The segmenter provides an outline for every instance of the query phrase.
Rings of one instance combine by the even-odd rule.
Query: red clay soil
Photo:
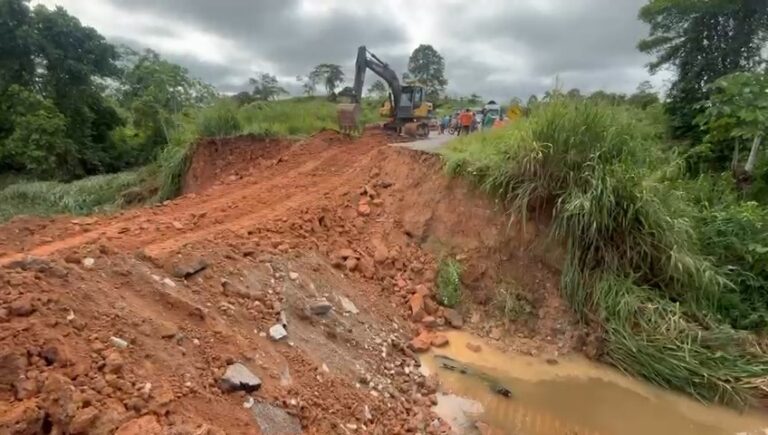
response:
[[[461,181],[444,178],[438,157],[386,145],[390,139],[374,130],[355,140],[328,131],[299,142],[245,138],[201,142],[192,160],[181,197],[161,205],[90,218],[17,218],[0,228],[0,433],[237,434],[284,433],[285,429],[259,430],[246,392],[223,392],[219,382],[228,365],[239,361],[264,381],[261,389],[251,394],[256,403],[270,403],[297,417],[305,434],[396,433],[445,433],[449,428],[429,410],[435,399],[435,381],[421,376],[408,341],[428,329],[441,329],[451,313],[434,304],[434,284],[438,256],[449,253],[461,259],[469,297],[462,314],[472,330],[493,336],[506,331],[499,343],[520,351],[550,355],[580,347],[583,340],[557,293],[557,275],[530,253],[536,225],[528,224],[524,233],[491,203]],[[493,321],[491,302],[498,289],[513,287],[526,295],[535,311],[526,321],[509,324]],[[417,292],[424,294],[429,327],[415,321],[409,303]],[[282,319],[287,322],[288,338],[272,342],[266,332]],[[320,299],[333,305],[329,314],[314,313]]]

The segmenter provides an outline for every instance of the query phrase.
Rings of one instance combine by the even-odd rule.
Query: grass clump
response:
[[[662,386],[687,392],[701,399],[740,405],[766,393],[763,377],[768,359],[754,347],[732,345],[743,342],[743,333],[732,329],[724,320],[722,308],[733,285],[721,264],[714,263],[711,253],[703,249],[699,223],[700,208],[692,198],[691,192],[680,188],[680,163],[662,147],[663,127],[649,121],[640,110],[590,101],[563,98],[540,104],[532,114],[508,127],[459,139],[443,153],[449,173],[464,175],[501,199],[514,214],[545,213],[552,219],[551,236],[564,242],[568,251],[560,285],[566,298],[583,319],[597,317],[606,331],[605,358],[625,371]]]
[[[462,271],[460,263],[455,259],[447,257],[441,260],[438,266],[437,277],[437,300],[441,305],[452,308],[458,305],[461,299],[462,292],[461,281],[461,273]]]
[[[121,193],[141,185],[148,179],[145,170],[121,172],[114,174],[92,176],[69,183],[48,181],[22,182],[9,185],[0,191],[0,223],[5,221],[16,215],[35,215],[46,216],[65,213],[76,215],[83,215],[95,212],[108,211],[120,208],[123,204]]]
[[[198,135],[202,137],[219,138],[233,136],[242,133],[242,126],[238,114],[238,109],[236,103],[229,99],[222,99],[211,106],[201,110],[198,116],[197,123],[197,127]]]
[[[520,289],[515,286],[510,286],[506,285],[498,288],[494,299],[493,304],[504,319],[510,321],[517,321],[528,317],[534,314],[534,306],[529,296],[523,293]]]

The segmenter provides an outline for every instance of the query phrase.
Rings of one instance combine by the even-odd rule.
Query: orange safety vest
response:
[[[459,117],[460,124],[464,127],[468,127],[471,126],[474,116],[471,112],[462,112]]]

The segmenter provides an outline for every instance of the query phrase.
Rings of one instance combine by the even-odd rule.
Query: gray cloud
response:
[[[473,2],[434,0],[415,2],[403,0],[381,0],[374,2],[351,0],[218,0],[89,0],[89,8],[76,0],[35,0],[47,4],[61,4],[111,38],[130,42],[132,46],[151,46],[171,60],[185,65],[194,74],[226,92],[234,92],[245,89],[248,77],[261,70],[278,76],[286,88],[299,90],[293,76],[306,74],[315,64],[327,62],[340,64],[351,75],[357,45],[365,44],[401,73],[405,70],[410,52],[420,43],[431,43],[445,56],[450,94],[478,93],[486,97],[505,100],[515,95],[524,98],[533,93],[540,94],[552,87],[557,76],[566,88],[577,87],[586,92],[602,88],[613,91],[631,92],[639,82],[650,78],[643,66],[650,59],[636,50],[635,45],[647,32],[646,26],[635,18],[645,0],[478,0]],[[653,79],[660,84],[664,76]],[[376,79],[370,74],[368,84]]]

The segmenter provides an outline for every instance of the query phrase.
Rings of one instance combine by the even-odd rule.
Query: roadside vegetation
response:
[[[702,399],[740,405],[765,394],[768,381],[768,356],[761,349],[757,334],[766,332],[767,282],[763,267],[768,246],[766,208],[755,202],[743,202],[728,179],[709,174],[691,178],[683,171],[685,163],[664,141],[664,126],[651,121],[657,117],[627,105],[557,96],[535,107],[530,116],[504,129],[460,139],[444,153],[448,172],[467,177],[504,201],[514,214],[547,213],[553,218],[551,235],[567,244],[567,259],[562,272],[562,290],[574,309],[585,319],[598,318],[605,335],[605,359],[623,370],[668,388],[686,391]]]

